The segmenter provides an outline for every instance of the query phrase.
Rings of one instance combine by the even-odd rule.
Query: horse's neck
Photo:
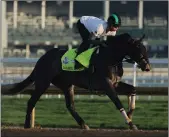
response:
[[[121,50],[124,48],[116,47],[118,46],[122,46],[120,45],[110,45],[113,47],[102,48],[101,46],[100,51],[100,60],[103,59],[103,61],[108,63],[109,67],[110,65],[113,66],[118,64],[116,63],[122,62],[123,58],[124,58],[126,53],[125,52],[126,48],[123,49],[125,50]]]
[[[125,56],[128,55],[128,51],[132,50],[132,48],[133,47],[129,46],[128,42],[131,37],[131,36],[126,33],[125,34],[117,35],[113,37],[108,37],[107,42],[108,46],[107,51],[108,49],[107,53],[111,55],[108,56],[112,55],[109,60],[110,60],[111,63],[115,65],[118,63],[122,62]]]
[[[105,48],[101,47],[99,49],[99,54],[94,54],[96,55],[93,61],[95,62],[93,62],[97,71],[98,68],[99,71],[98,72],[102,75],[106,77],[109,77],[110,79],[112,78],[112,74],[115,67],[119,65],[121,62],[122,64],[123,57],[121,56],[119,56],[121,51],[119,51],[116,49],[115,51],[111,52],[109,48]],[[113,56],[113,54],[115,54],[118,56]],[[116,54],[117,53],[119,54]]]
[[[111,57],[111,55],[108,49],[109,48],[101,47],[99,49],[98,57],[97,55],[96,61],[99,63],[107,64],[108,63],[109,65],[109,60]],[[108,54],[108,52],[109,52],[109,53]]]

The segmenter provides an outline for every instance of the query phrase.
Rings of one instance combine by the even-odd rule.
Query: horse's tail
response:
[[[24,80],[21,82],[10,85],[8,88],[11,88],[7,90],[3,92],[2,93],[2,94],[7,95],[9,94],[12,95],[20,93],[22,90],[31,84],[35,81],[34,78],[34,69],[31,74]]]

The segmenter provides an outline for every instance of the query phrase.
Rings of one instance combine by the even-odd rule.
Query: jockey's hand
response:
[[[108,47],[107,42],[106,44],[106,40],[105,42],[104,40],[100,42],[103,43],[99,45],[103,47]]]
[[[89,40],[89,42],[88,40],[89,44],[99,45],[103,47],[107,47],[106,41],[102,40],[104,41],[96,40]]]
[[[99,40],[88,40],[89,44],[99,45],[103,43]]]

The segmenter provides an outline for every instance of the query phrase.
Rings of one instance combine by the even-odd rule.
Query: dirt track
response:
[[[156,130],[150,131],[140,130],[136,131],[124,130],[106,129],[94,129],[88,130],[72,129],[58,128],[60,129],[52,128],[36,129],[32,129],[14,128],[7,128],[5,129],[1,129],[1,137],[168,137],[168,131],[160,131]]]

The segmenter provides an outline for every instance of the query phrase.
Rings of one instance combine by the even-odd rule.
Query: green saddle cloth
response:
[[[87,50],[83,52],[76,57],[76,49],[71,49],[66,52],[62,57],[61,59],[62,65],[62,69],[66,71],[82,71],[87,68],[89,68],[90,62],[91,57],[95,50],[98,49],[98,45],[97,47],[94,47]],[[77,60],[81,65],[82,63],[82,67],[78,68],[80,69],[75,69],[75,60]]]

